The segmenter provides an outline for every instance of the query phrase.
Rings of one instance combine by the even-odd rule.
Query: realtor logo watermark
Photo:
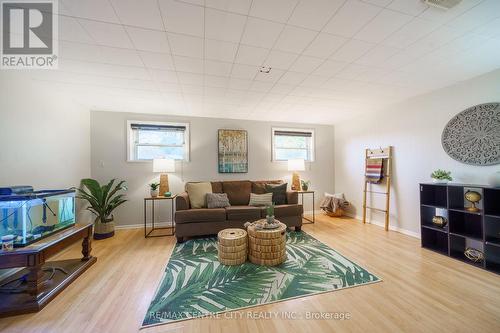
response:
[[[58,63],[58,24],[57,13],[58,5],[57,0],[46,0],[44,1],[34,0],[16,1],[1,1],[1,16],[2,22],[1,26],[2,30],[1,37],[1,54],[0,69],[57,69]]]

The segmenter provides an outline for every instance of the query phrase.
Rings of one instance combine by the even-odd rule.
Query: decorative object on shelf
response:
[[[170,191],[169,189],[168,174],[166,173],[171,173],[175,172],[175,160],[171,159],[153,159],[153,172],[157,173],[161,173],[160,176],[160,181],[159,194],[163,196],[165,193]]]
[[[469,201],[472,205],[472,207],[467,207],[466,209],[471,212],[479,212],[479,208],[476,207],[476,205],[481,199],[482,198],[480,193],[479,192],[467,190],[464,196],[467,201]]]
[[[447,224],[447,221],[445,217],[441,216],[434,216],[432,219],[432,224],[440,228],[444,228]]]
[[[88,201],[89,205],[86,209],[90,211],[96,216],[94,224],[94,239],[98,240],[108,238],[113,236],[115,227],[114,220],[112,213],[116,208],[127,201],[124,194],[118,193],[121,191],[126,191],[127,187],[124,181],[120,181],[113,187],[116,179],[112,179],[108,184],[101,186],[95,179],[82,179],[81,183],[82,185],[78,192],[77,198]]]
[[[165,192],[164,195],[166,197],[171,197],[172,196],[172,192]]]
[[[308,191],[310,185],[310,181],[301,180],[302,190],[304,191]]]
[[[273,225],[275,224],[274,211],[274,205],[272,204],[266,207],[266,220],[268,225]]]
[[[293,172],[292,176],[292,180],[291,189],[295,191],[300,191],[301,189],[301,184],[300,177],[298,173],[298,171],[304,171],[305,169],[305,160],[303,159],[289,159],[287,162],[287,166],[288,170]]]
[[[464,255],[470,260],[476,263],[478,262],[482,262],[484,259],[484,254],[482,251],[475,249],[471,247],[467,247],[464,252]]]
[[[492,187],[499,188],[500,188],[500,171],[498,171],[490,175],[489,180],[488,178],[489,183]]]
[[[218,129],[218,173],[248,173],[248,135],[246,130],[236,130]]]
[[[14,240],[16,237],[15,235],[9,234],[10,235],[5,235],[1,237],[1,248],[3,252],[12,251],[14,248]]]
[[[431,175],[432,181],[435,183],[441,184],[445,184],[453,180],[451,176],[451,171],[447,171],[440,169],[436,169],[438,170],[433,171]]]
[[[158,197],[159,193],[159,189],[160,183],[152,183],[148,185],[150,186],[150,194],[152,198]]]
[[[459,113],[448,122],[442,133],[442,144],[443,148],[448,155],[454,159],[465,164],[478,165],[492,165],[500,163],[500,135],[498,135],[498,129],[500,125],[500,103],[486,103],[471,107]]]

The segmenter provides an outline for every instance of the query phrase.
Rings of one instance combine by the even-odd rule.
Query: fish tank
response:
[[[22,247],[33,243],[43,238],[51,235],[61,230],[74,225],[76,221],[75,208],[75,190],[49,190],[33,191],[31,187],[22,187],[21,189],[14,187],[10,188],[0,188],[0,236],[4,236],[11,235],[15,236],[14,241],[14,247]]]

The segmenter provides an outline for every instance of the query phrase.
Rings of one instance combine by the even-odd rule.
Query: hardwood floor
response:
[[[303,230],[329,245],[383,279],[383,282],[256,307],[232,314],[239,319],[223,318],[197,319],[144,329],[143,333],[166,332],[330,332],[336,331],[359,332],[500,332],[500,276],[485,271],[421,248],[419,240],[394,232],[385,232],[382,228],[372,225],[364,225],[352,219],[342,219],[319,216],[315,225],[304,225]],[[39,313],[0,319],[0,332],[117,332],[121,333],[138,331],[159,281],[175,241],[174,237],[144,239],[142,229],[118,230],[113,239],[92,242],[93,254],[98,257],[98,262],[72,284]],[[298,315],[305,316],[307,312],[342,312],[351,314],[349,320],[264,319],[258,320],[246,317],[247,312],[275,312],[295,311]],[[80,256],[79,243],[62,253],[59,258]]]

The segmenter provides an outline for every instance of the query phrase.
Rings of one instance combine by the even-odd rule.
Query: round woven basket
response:
[[[247,259],[247,233],[245,230],[236,228],[230,228],[222,230],[218,234],[218,258],[220,263],[224,265],[239,265],[244,263]]]
[[[325,213],[327,216],[334,217],[339,217],[343,216],[344,212],[343,210],[339,208],[339,209],[336,210],[336,212],[331,212],[325,211]]]
[[[286,225],[280,222],[279,223],[279,227],[275,229],[260,229],[256,226],[265,223],[265,220],[260,220],[247,227],[249,243],[248,256],[250,261],[255,264],[269,266],[273,266],[278,265],[286,261]]]

